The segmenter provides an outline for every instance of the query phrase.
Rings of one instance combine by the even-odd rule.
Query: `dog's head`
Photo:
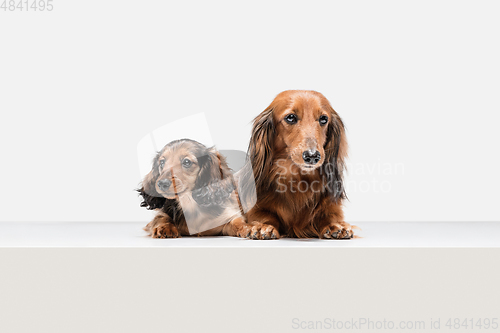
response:
[[[257,186],[261,180],[266,179],[276,159],[283,156],[277,156],[278,152],[282,154],[301,170],[307,172],[322,168],[327,176],[329,183],[336,183],[333,196],[337,199],[344,196],[342,181],[344,166],[344,161],[347,155],[347,144],[344,125],[341,119],[325,97],[320,93],[313,91],[290,90],[280,93],[266,109],[255,119],[249,152],[253,167]]]
[[[142,188],[138,190],[145,200],[140,205],[151,209],[162,208],[166,201],[175,199],[180,195],[205,187],[215,180],[216,181],[222,179],[225,173],[221,168],[228,169],[223,158],[222,160],[214,148],[208,148],[200,143],[187,139],[183,139],[170,142],[154,157],[152,170],[146,175],[142,183]]]

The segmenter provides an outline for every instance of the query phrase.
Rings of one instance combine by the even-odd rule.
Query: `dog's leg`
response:
[[[251,228],[251,232],[247,237],[251,239],[259,239],[261,240],[276,239],[280,238],[279,229],[279,221],[276,215],[270,212],[255,209],[251,209],[247,214],[247,220],[251,222],[248,223]]]
[[[227,236],[229,236],[245,238],[249,236],[251,231],[251,226],[247,223],[246,222],[243,217],[237,217],[230,222],[225,225],[224,226],[222,230],[222,235]]]
[[[352,226],[348,223],[344,221],[344,216],[342,208],[340,204],[332,204],[327,198],[322,204],[326,206],[324,210],[324,214],[319,220],[317,226],[318,226],[317,230],[319,230],[319,238],[330,239],[350,239],[354,237],[354,233],[353,229],[359,229],[358,227]]]
[[[144,229],[153,238],[177,238],[181,237],[180,233],[169,216],[163,212],[159,212],[155,217]]]

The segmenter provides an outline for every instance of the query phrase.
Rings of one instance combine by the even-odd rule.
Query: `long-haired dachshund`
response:
[[[343,175],[348,148],[344,126],[342,120],[323,95],[314,91],[291,90],[280,93],[274,100],[254,121],[252,134],[248,152],[250,161],[247,174],[239,177],[243,182],[251,176],[255,177],[256,197],[257,203],[246,213],[247,220],[252,227],[250,238],[257,239],[270,239],[282,236],[303,238],[316,237],[330,239],[347,239],[353,237],[352,226],[345,222],[341,203],[346,197],[343,184]]]
[[[213,148],[208,148],[198,142],[186,139],[169,142],[154,158],[152,170],[144,178],[141,188],[137,190],[143,198],[141,206],[158,212],[154,218],[144,229],[154,238],[177,238],[182,236],[195,234],[204,236],[221,235],[244,237],[249,234],[249,228],[242,215],[231,171],[224,158]]]

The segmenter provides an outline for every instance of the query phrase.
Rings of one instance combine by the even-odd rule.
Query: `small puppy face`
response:
[[[277,96],[275,102],[277,102],[273,114],[273,121],[275,125],[278,139],[277,145],[286,148],[292,161],[303,170],[313,170],[321,166],[325,160],[325,153],[324,148],[327,138],[329,124],[332,120],[332,112],[325,107],[328,103],[321,94],[313,92],[306,92],[294,93],[286,92]]]
[[[220,161],[217,151],[213,148],[208,148],[200,143],[187,139],[173,141],[166,145],[157,155],[154,160],[152,169],[148,175],[146,175],[142,183],[142,187],[139,191],[145,199],[143,206],[152,209],[160,208],[165,203],[165,199],[174,199],[178,196],[206,186],[211,182],[221,179],[222,174],[221,165],[227,168],[225,161]]]
[[[167,147],[159,154],[157,166],[159,175],[155,184],[156,191],[165,198],[172,199],[177,195],[193,190],[200,170],[200,163],[197,156],[194,155],[190,150],[188,145],[180,145],[177,147]]]

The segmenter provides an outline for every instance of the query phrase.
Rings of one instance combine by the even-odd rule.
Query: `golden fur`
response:
[[[257,231],[249,236],[255,239],[279,238],[281,235],[291,237],[312,237],[344,239],[353,237],[352,227],[344,221],[342,202],[346,198],[343,183],[343,176],[348,146],[343,122],[326,98],[320,93],[313,91],[292,90],[280,93],[266,109],[254,120],[251,140],[249,146],[249,157],[251,166],[247,169],[247,173],[238,177],[244,182],[252,175],[255,179],[257,203],[245,214],[249,223]],[[247,197],[250,192],[242,194],[240,190],[240,196]]]

